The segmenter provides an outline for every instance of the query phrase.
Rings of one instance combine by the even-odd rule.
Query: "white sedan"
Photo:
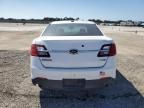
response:
[[[81,90],[98,88],[103,86],[107,84],[111,80],[116,78],[116,47],[114,41],[110,38],[104,35],[95,23],[88,21],[57,21],[49,24],[46,28],[42,33],[41,36],[33,40],[31,47],[31,78],[34,85],[38,84],[40,88],[47,89],[72,90]]]

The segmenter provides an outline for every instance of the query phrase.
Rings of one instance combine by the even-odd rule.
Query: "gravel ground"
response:
[[[113,84],[109,86],[99,90],[87,93],[88,92],[78,93],[80,92],[74,93],[68,93],[60,92],[44,91],[35,86],[32,85],[30,77],[30,72],[29,63],[30,63],[28,50],[21,50],[11,49],[3,50],[4,48],[0,50],[0,108],[35,108],[39,107],[44,108],[57,108],[55,107],[64,108],[120,108],[144,108],[144,97],[143,99],[144,91],[144,86],[143,88],[144,80],[143,78],[144,74],[144,52],[143,48],[144,44],[144,38],[140,36],[135,36],[136,34],[116,32],[110,31],[112,32],[106,32],[106,34],[111,36],[115,41],[117,43],[118,53],[117,59],[118,63],[117,74],[117,79],[113,83]],[[40,32],[33,32],[32,37]],[[7,33],[3,31],[4,32],[0,32],[0,36]],[[25,35],[24,33],[20,33],[21,37]],[[27,30],[25,33],[29,33]],[[30,44],[25,44],[28,45]]]

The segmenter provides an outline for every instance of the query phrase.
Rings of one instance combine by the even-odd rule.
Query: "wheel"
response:
[[[38,85],[40,89],[44,89],[42,85],[38,84]]]

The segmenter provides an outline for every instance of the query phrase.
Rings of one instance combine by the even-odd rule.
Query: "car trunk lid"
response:
[[[112,43],[112,40],[110,38],[103,36],[59,36],[43,36],[37,39],[37,41],[38,44],[43,44],[47,49],[50,55],[50,58],[44,57],[40,57],[41,62],[44,67],[61,68],[85,68],[98,67],[102,67],[104,66],[106,62],[108,57],[97,57],[99,51],[104,44],[108,44]]]

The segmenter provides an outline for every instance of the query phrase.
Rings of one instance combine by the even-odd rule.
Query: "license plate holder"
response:
[[[81,88],[85,87],[85,79],[63,79],[63,87],[70,87]]]

